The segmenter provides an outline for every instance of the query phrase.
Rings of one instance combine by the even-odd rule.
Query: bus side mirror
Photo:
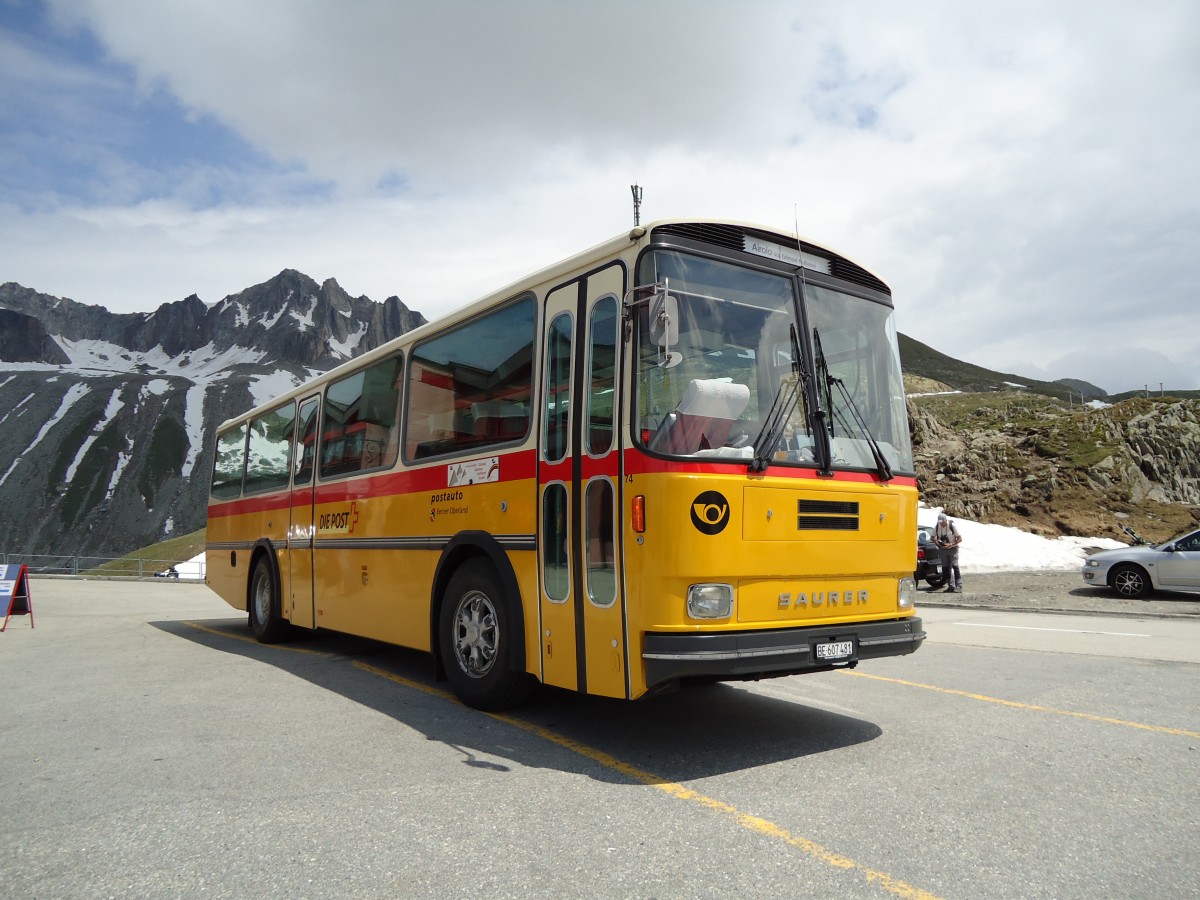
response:
[[[678,344],[679,338],[678,313],[678,299],[673,295],[664,291],[653,294],[649,306],[649,330],[651,339],[662,349],[659,365],[663,368],[669,368],[679,363],[682,359],[682,355],[671,350],[672,346]]]

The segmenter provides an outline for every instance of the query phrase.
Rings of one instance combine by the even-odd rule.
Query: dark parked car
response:
[[[945,577],[941,570],[940,555],[939,550],[933,538],[933,527],[922,526],[918,528],[917,547],[917,566],[914,574],[914,578],[918,585],[923,580],[927,582],[931,589],[941,588],[945,583]]]

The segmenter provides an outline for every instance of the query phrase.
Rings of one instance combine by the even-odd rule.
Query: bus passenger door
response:
[[[313,544],[315,533],[314,509],[315,465],[318,450],[317,446],[319,397],[310,397],[300,404],[292,458],[294,470],[287,558],[288,562],[288,596],[282,599],[284,616],[293,624],[302,627],[315,628],[315,601],[313,585]]]
[[[541,568],[540,608],[542,677],[549,684],[610,697],[628,697],[624,601],[619,562],[620,458],[619,454],[617,348],[625,269],[617,264],[552,291],[546,301],[547,334],[544,348],[539,465],[539,560]]]

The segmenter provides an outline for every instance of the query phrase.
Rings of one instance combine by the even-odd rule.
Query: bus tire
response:
[[[512,660],[511,646],[524,624],[513,600],[504,595],[494,568],[488,561],[476,558],[466,561],[450,578],[442,598],[439,617],[439,637],[444,670],[454,692],[465,705],[478,709],[492,711],[518,706],[529,697],[534,685],[533,677],[516,666],[524,661]]]
[[[279,594],[268,557],[264,556],[259,557],[252,572],[248,602],[250,625],[258,641],[262,643],[277,643],[285,638],[289,624],[281,617]]]

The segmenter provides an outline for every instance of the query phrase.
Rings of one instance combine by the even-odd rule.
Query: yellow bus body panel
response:
[[[462,530],[484,531],[494,535],[532,533],[534,528],[534,481],[528,480],[480,484],[440,492],[419,491],[316,504],[316,544],[314,568],[317,626],[429,652],[431,587],[443,550],[423,548],[422,543],[437,543]],[[536,598],[536,563],[532,551],[510,553],[509,557],[525,598]],[[536,672],[538,642],[536,616],[531,623],[526,613],[526,658]],[[389,544],[386,536],[402,536]]]
[[[638,536],[625,524],[625,559],[632,682],[631,697],[646,692],[640,670],[643,633],[730,631],[825,625],[910,617],[914,610],[899,608],[899,579],[911,576],[915,565],[915,538],[917,488],[868,482],[826,481],[732,475],[726,476],[639,475],[625,485],[628,500],[638,494],[646,497],[646,531]],[[726,583],[734,587],[734,610],[729,619],[693,619],[687,615],[686,597],[689,584]],[[705,534],[693,522],[693,506],[700,495],[715,491],[727,502],[727,524],[716,534]],[[800,528],[798,506],[800,500],[857,505],[857,514],[828,516],[839,528]]]
[[[206,584],[234,609],[245,611],[247,607],[247,592],[249,551],[238,551],[225,546],[239,540],[245,540],[244,535],[249,534],[249,526],[242,526],[239,520],[244,517],[225,516],[209,518],[207,525],[206,543],[210,545],[222,545],[218,547],[207,546],[205,556],[206,561],[205,572]],[[237,556],[241,566],[235,567],[232,561]]]

